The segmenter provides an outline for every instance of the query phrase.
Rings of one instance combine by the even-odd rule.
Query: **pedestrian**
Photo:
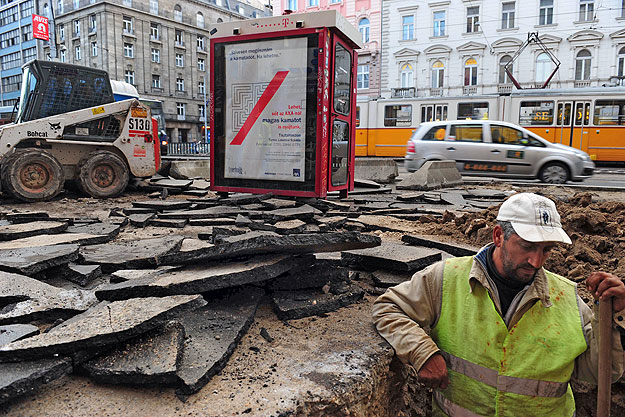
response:
[[[543,265],[556,245],[572,243],[561,224],[554,202],[537,194],[519,193],[508,198],[500,207],[493,233],[493,242],[482,248],[475,256],[452,258],[437,263],[415,274],[412,279],[389,289],[374,302],[373,317],[377,330],[392,345],[399,359],[417,369],[418,380],[433,389],[433,414],[453,416],[573,416],[576,410],[570,383],[571,379],[597,383],[598,365],[598,311],[594,314],[578,295],[575,283],[544,269]],[[613,298],[613,382],[623,374],[625,358],[623,348],[625,329],[625,285],[617,276],[603,272],[594,272],[585,282],[595,299]]]

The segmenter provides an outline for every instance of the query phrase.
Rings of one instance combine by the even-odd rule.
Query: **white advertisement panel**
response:
[[[225,46],[226,100],[225,134],[226,138],[225,161],[225,178],[292,181],[304,181],[305,154],[306,87],[307,65],[307,38],[294,38],[240,43]]]

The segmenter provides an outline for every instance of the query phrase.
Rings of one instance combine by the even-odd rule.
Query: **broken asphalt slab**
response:
[[[69,263],[75,261],[79,256],[79,246],[74,244],[68,245],[57,245],[33,247],[7,250],[0,250],[0,270],[21,273],[27,275],[32,275],[47,269],[53,267]]]
[[[156,238],[88,246],[80,248],[80,256],[82,259],[82,263],[91,264],[100,264],[104,272],[111,272],[118,269],[127,269],[155,267],[157,263],[157,258],[165,256],[173,252],[175,254],[180,248],[184,237],[174,235]]]
[[[64,222],[42,221],[37,221],[33,222],[13,224],[0,226],[0,241],[19,239],[38,235],[47,234],[60,233],[68,228],[68,224]]]
[[[170,200],[141,201],[132,202],[133,207],[140,208],[144,208],[153,210],[157,211],[172,210],[177,210],[189,208],[192,204],[192,202],[187,200],[175,200]]]
[[[440,251],[431,249],[404,245],[390,242],[383,242],[382,245],[374,248],[346,251],[342,251],[342,259],[345,265],[366,270],[371,270],[382,269],[406,272],[417,271],[433,263],[442,259]]]
[[[2,242],[0,242],[0,250],[4,250],[26,248],[31,248],[43,246],[62,245],[72,244],[79,245],[88,245],[101,244],[111,241],[112,237],[105,235],[95,235],[83,233],[60,233],[58,234],[33,236],[25,238]]]
[[[181,358],[185,334],[184,327],[178,322],[174,320],[162,327],[155,329],[125,343],[109,352],[85,363],[80,366],[80,373],[86,374],[97,382],[114,384],[153,385],[170,386],[175,385],[177,381],[176,371]]]
[[[274,311],[280,320],[289,320],[318,315],[334,311],[340,308],[354,303],[363,298],[364,294],[364,290],[356,285],[350,285],[345,287],[344,291],[339,294],[325,293],[320,290],[282,291],[275,292],[272,296]]]
[[[249,287],[220,298],[216,298],[212,300],[204,307],[181,314],[178,320],[184,327],[186,336],[182,359],[177,373],[180,381],[179,393],[186,395],[194,393],[201,389],[211,378],[224,368],[228,360],[254,320],[254,316],[259,303],[265,293],[260,289]]]
[[[218,263],[211,265],[195,265],[175,270],[165,271],[155,276],[150,276],[104,286],[96,290],[96,298],[103,300],[119,300],[137,297],[147,297],[186,294],[195,294],[269,280],[289,271],[298,262],[298,258],[282,255],[256,256],[247,261],[227,263]]]
[[[271,253],[291,254],[331,252],[380,246],[381,241],[380,237],[353,232],[344,232],[280,235],[270,232],[252,232],[241,235],[222,238],[220,243],[216,245],[183,252],[176,252],[158,257],[158,265],[173,265],[212,260],[224,259],[246,255],[255,255]]]
[[[0,326],[0,346],[3,346],[9,343],[38,334],[40,333],[39,328],[33,325],[29,324],[12,324],[10,325],[6,325]]]
[[[79,351],[97,352],[98,348],[107,347],[130,339],[157,327],[177,314],[187,309],[194,309],[202,306],[206,303],[200,295],[188,296],[184,295],[159,298],[152,297],[112,302],[102,302],[82,313],[52,328],[49,332],[11,343],[0,348],[0,362],[14,362],[24,360],[30,360],[58,355],[72,355]]]
[[[0,404],[17,397],[35,390],[40,386],[55,380],[72,371],[72,363],[70,358],[52,358],[32,361],[13,363],[0,363]]]
[[[435,236],[402,235],[402,241],[411,245],[425,247],[444,251],[454,256],[471,256],[476,254],[479,248],[455,242],[446,242]]]
[[[242,212],[238,207],[230,206],[219,206],[196,210],[174,211],[158,214],[159,219],[205,219],[225,217],[231,216],[233,217]]]

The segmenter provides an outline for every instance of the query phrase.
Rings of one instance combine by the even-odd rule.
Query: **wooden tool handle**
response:
[[[599,309],[599,353],[598,376],[597,416],[598,417],[610,417],[611,393],[612,347],[612,324],[613,308],[612,297],[600,302]]]

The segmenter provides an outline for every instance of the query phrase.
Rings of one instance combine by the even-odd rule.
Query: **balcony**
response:
[[[613,76],[611,77],[610,78],[610,86],[625,86],[625,76]]]
[[[512,84],[499,84],[497,87],[499,95],[500,94],[509,94],[512,92],[513,86]]]
[[[477,94],[477,86],[464,86],[463,89],[463,95],[473,95]]]
[[[415,97],[416,95],[416,88],[414,87],[410,87],[406,88],[392,88],[391,91],[391,97],[394,98],[406,98]]]
[[[574,88],[581,88],[590,87],[591,83],[589,80],[576,80],[574,83]]]
[[[176,96],[179,97],[186,97],[188,95],[187,91],[181,90],[176,90],[175,93]]]
[[[185,48],[185,44],[184,41],[182,41],[176,40],[175,43],[175,47],[180,48]]]
[[[437,88],[430,88],[430,96],[442,96],[443,94],[443,88],[441,87]]]
[[[151,90],[154,93],[163,93],[164,91],[165,90],[161,87],[157,87],[153,86],[152,85]]]

